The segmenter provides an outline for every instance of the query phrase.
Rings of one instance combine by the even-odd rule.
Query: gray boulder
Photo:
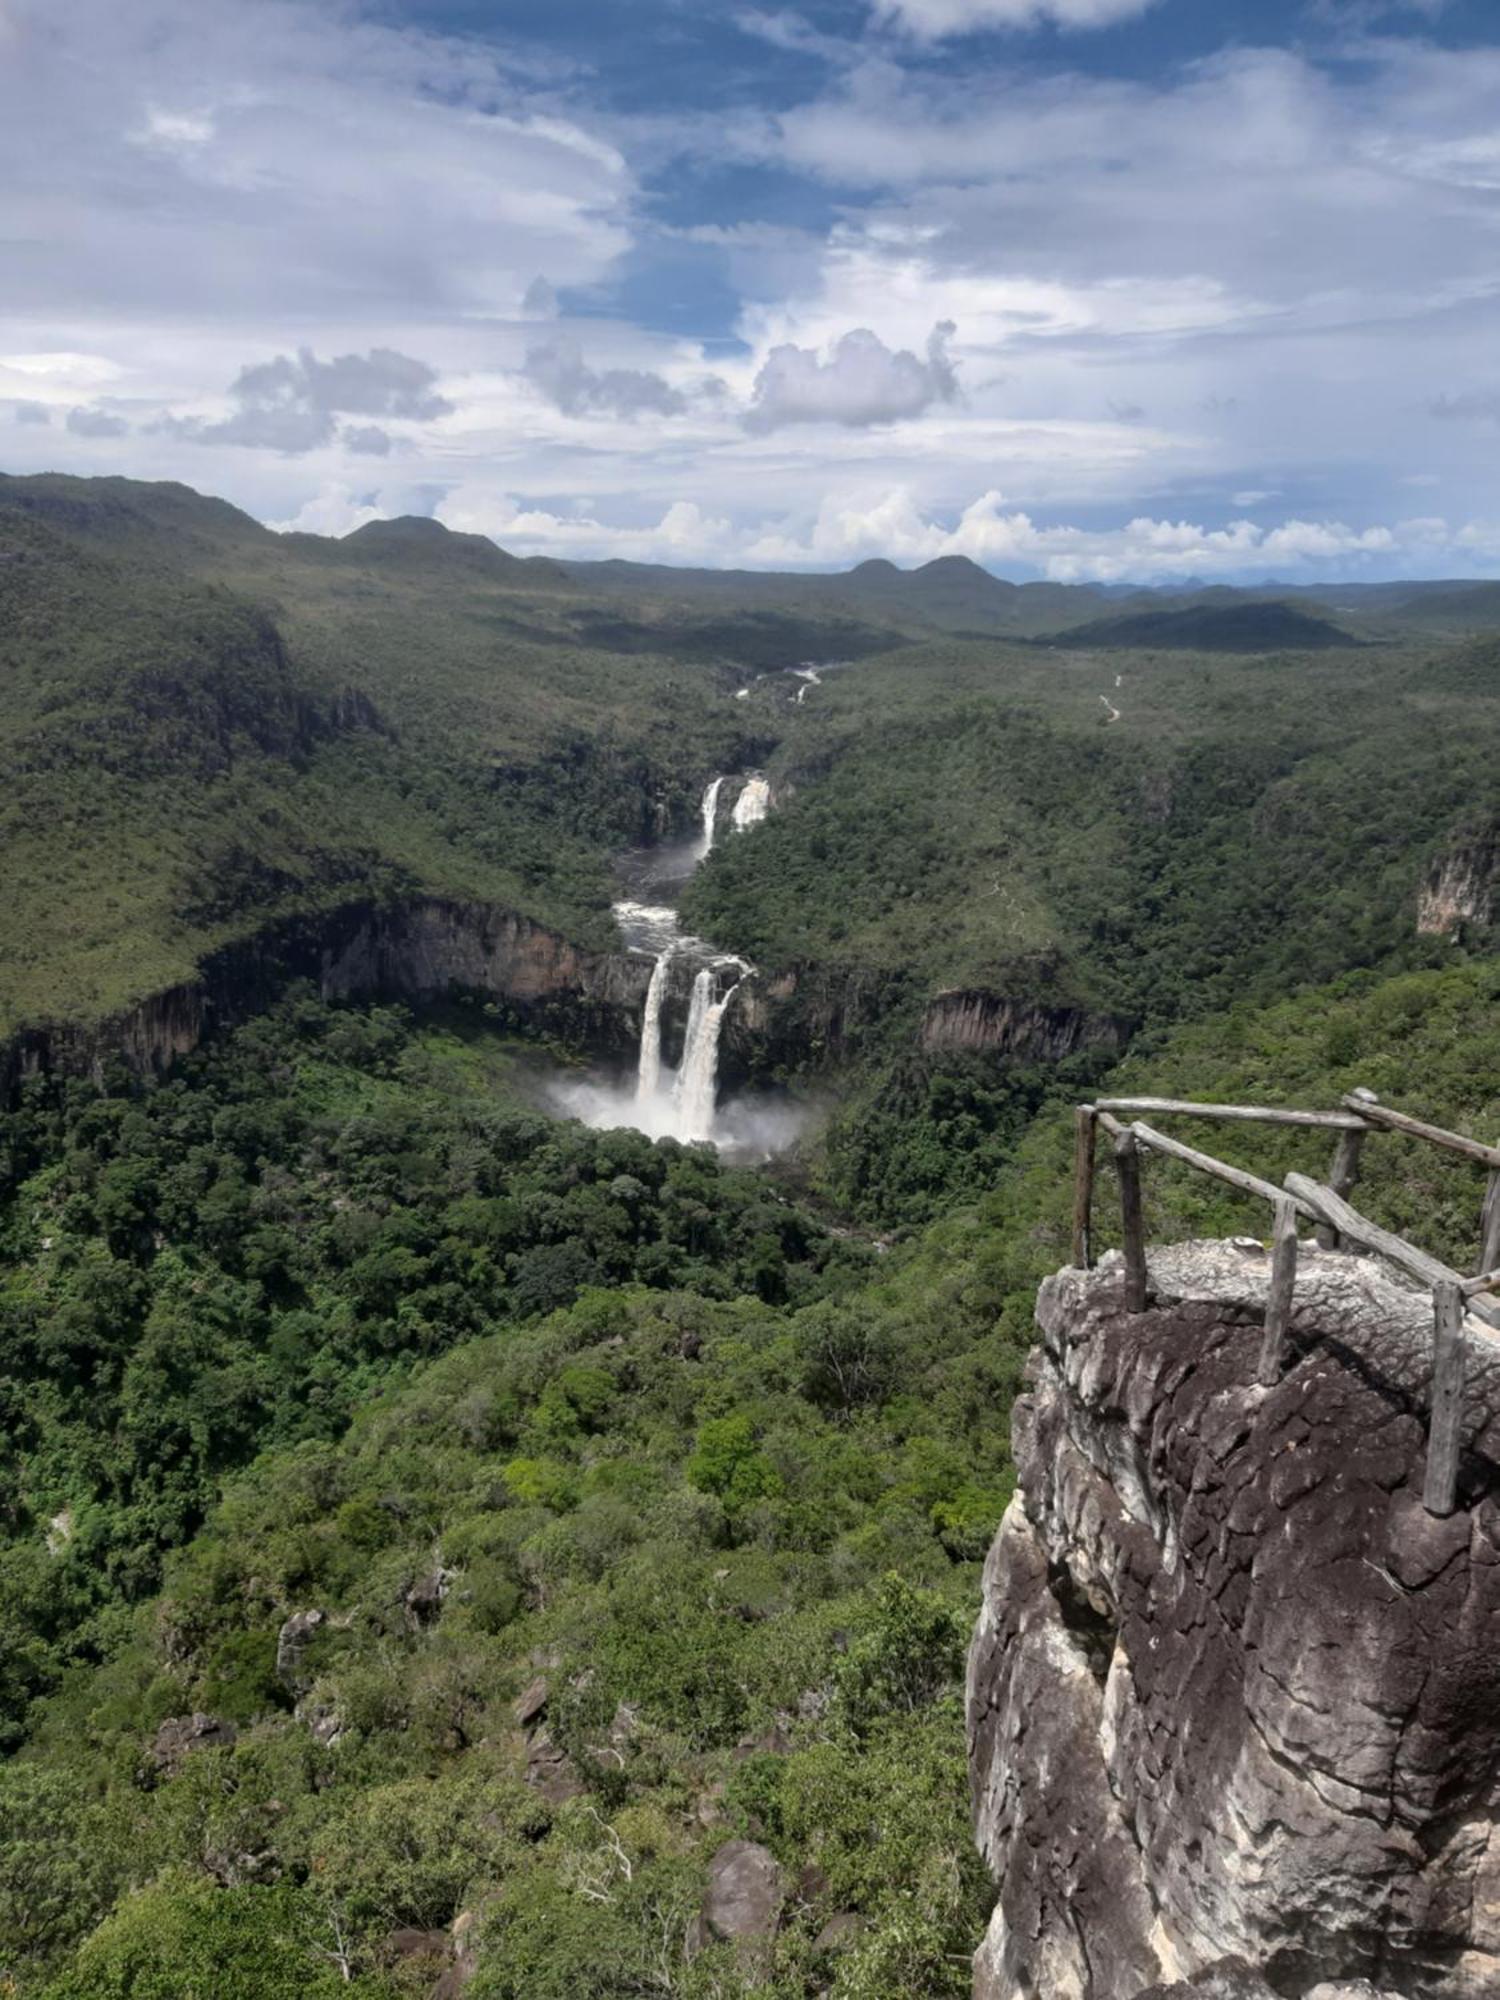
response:
[[[757,1843],[735,1838],[717,1850],[710,1863],[707,1889],[698,1915],[690,1925],[685,1950],[690,1960],[713,1941],[734,1943],[744,1968],[753,1974],[767,1969],[786,1893],[782,1869],[767,1849]]]
[[[165,1719],[160,1725],[150,1751],[151,1761],[162,1774],[169,1775],[176,1771],[187,1756],[200,1749],[232,1747],[238,1738],[233,1724],[200,1712],[196,1712],[190,1716]]]

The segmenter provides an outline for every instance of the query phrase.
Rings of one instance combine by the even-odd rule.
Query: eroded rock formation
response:
[[[993,991],[978,989],[951,989],[935,995],[926,1007],[920,1031],[921,1046],[928,1050],[968,1050],[996,1052],[1031,1061],[1057,1061],[1085,1046],[1118,1047],[1122,1038],[1118,1024],[1073,1006],[1047,1006],[1014,999]]]
[[[1459,1510],[1439,1521],[1421,1507],[1431,1304],[1366,1261],[1305,1249],[1299,1264],[1292,1356],[1276,1388],[1258,1388],[1255,1368],[1270,1260],[1257,1246],[1201,1244],[1151,1253],[1152,1310],[1125,1314],[1117,1259],[1043,1284],[1029,1390],[1014,1412],[1019,1489],[986,1563],[983,1604],[969,1660],[968,1718],[977,1839],[999,1882],[999,1905],[976,1961],[975,2000],[1144,2000],[1148,1994],[1309,1996],[1327,1989],[1421,2000],[1477,2000],[1500,1993],[1500,1362],[1495,1335],[1473,1322]]]
[[[255,935],[207,955],[196,977],[159,992],[120,1014],[91,1025],[51,1024],[24,1030],[0,1051],[0,1090],[34,1073],[91,1074],[115,1057],[139,1074],[161,1071],[196,1047],[213,1028],[230,1026],[266,1008],[293,979],[309,979],[326,999],[434,999],[455,990],[485,995],[571,1029],[598,1045],[628,1047],[636,1033],[650,970],[648,962],[621,952],[587,952],[543,926],[499,906],[421,895],[386,907],[362,900],[269,925]]]
[[[1423,885],[1418,903],[1417,930],[1422,934],[1451,937],[1467,925],[1485,927],[1494,921],[1500,880],[1500,820],[1479,826],[1453,839],[1445,853],[1434,863]]]

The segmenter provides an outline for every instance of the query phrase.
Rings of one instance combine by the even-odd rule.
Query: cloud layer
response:
[[[446,36],[409,0],[137,0],[1,0],[8,32],[0,78],[0,173],[7,189],[7,282],[0,300],[0,411],[8,465],[189,479],[275,522],[342,522],[433,506],[490,521],[524,547],[803,564],[961,552],[1018,574],[1215,575],[1408,573],[1417,564],[1480,573],[1497,562],[1490,518],[1500,292],[1494,257],[1500,46],[1443,46],[1444,14],[1384,10],[1378,36],[1332,6],[1302,16],[1297,46],[1210,45],[1212,20],[1195,10],[1195,54],[1172,59],[1175,11],[1130,0],[810,0],[801,14],[680,10],[643,60],[658,0],[644,0],[641,36],[578,51],[509,29]],[[629,43],[639,66],[617,92],[608,66]],[[674,84],[673,52],[704,46]],[[1436,522],[1412,526],[1413,493]]]

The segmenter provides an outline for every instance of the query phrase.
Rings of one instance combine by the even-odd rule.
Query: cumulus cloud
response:
[[[649,414],[674,415],[686,409],[688,399],[657,372],[628,368],[612,368],[597,372],[586,363],[577,342],[562,336],[530,347],[521,374],[551,403],[566,415],[607,415],[629,419]]]
[[[20,399],[11,405],[13,421],[25,425],[49,425],[51,420],[49,408],[44,403],[31,399]]]
[[[958,378],[946,345],[957,329],[951,320],[933,326],[922,358],[908,349],[892,350],[869,328],[855,328],[837,340],[824,360],[816,350],[787,343],[773,347],[757,374],[746,424],[752,431],[767,432],[787,425],[828,422],[860,429],[918,416],[935,403],[954,400]]]
[[[869,501],[825,502],[810,532],[802,536],[767,535],[752,545],[751,558],[762,565],[843,563],[873,555],[920,562],[958,554],[1003,570],[1036,573],[1058,582],[1184,581],[1305,575],[1358,574],[1367,568],[1430,564],[1436,556],[1478,546],[1440,520],[1427,519],[1357,529],[1343,522],[1291,519],[1271,528],[1240,519],[1218,527],[1141,515],[1111,529],[1041,522],[1028,511],[1008,507],[999,491],[984,492],[949,526],[925,514],[909,491],[897,488]]]
[[[993,29],[1018,30],[1047,25],[1076,30],[1104,28],[1146,13],[1158,0],[877,0],[873,10],[877,19],[896,26],[923,41]]]
[[[76,406],[69,411],[66,421],[66,429],[72,434],[90,439],[121,437],[131,429],[125,420],[98,407]]]
[[[384,456],[392,447],[391,435],[377,425],[346,426],[341,432],[337,420],[342,415],[377,416],[421,422],[450,414],[455,406],[435,390],[436,372],[423,362],[385,347],[322,361],[306,348],[243,368],[228,392],[237,409],[223,421],[168,417],[159,428],[203,444],[230,444],[296,455],[328,445],[338,438],[349,450]]]

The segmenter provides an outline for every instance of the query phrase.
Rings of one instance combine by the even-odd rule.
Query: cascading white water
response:
[[[673,946],[669,944],[658,956],[654,965],[644,1007],[641,1044],[638,1062],[636,1097],[638,1105],[645,1106],[653,1103],[659,1090],[661,1075],[661,1010],[670,974]]]
[[[769,810],[770,798],[770,784],[763,776],[751,775],[743,786],[733,808],[731,822],[735,830],[742,831],[764,820]]]
[[[704,793],[701,805],[702,832],[698,849],[698,858],[703,859],[712,849],[715,837],[718,801],[725,779],[721,775],[711,780]]]
[[[674,1090],[676,1136],[687,1142],[712,1138],[717,1086],[717,1061],[721,1027],[728,1006],[749,968],[741,959],[725,958],[699,970],[694,978],[682,1060]],[[720,974],[732,968],[738,975],[721,995],[717,992]]]

